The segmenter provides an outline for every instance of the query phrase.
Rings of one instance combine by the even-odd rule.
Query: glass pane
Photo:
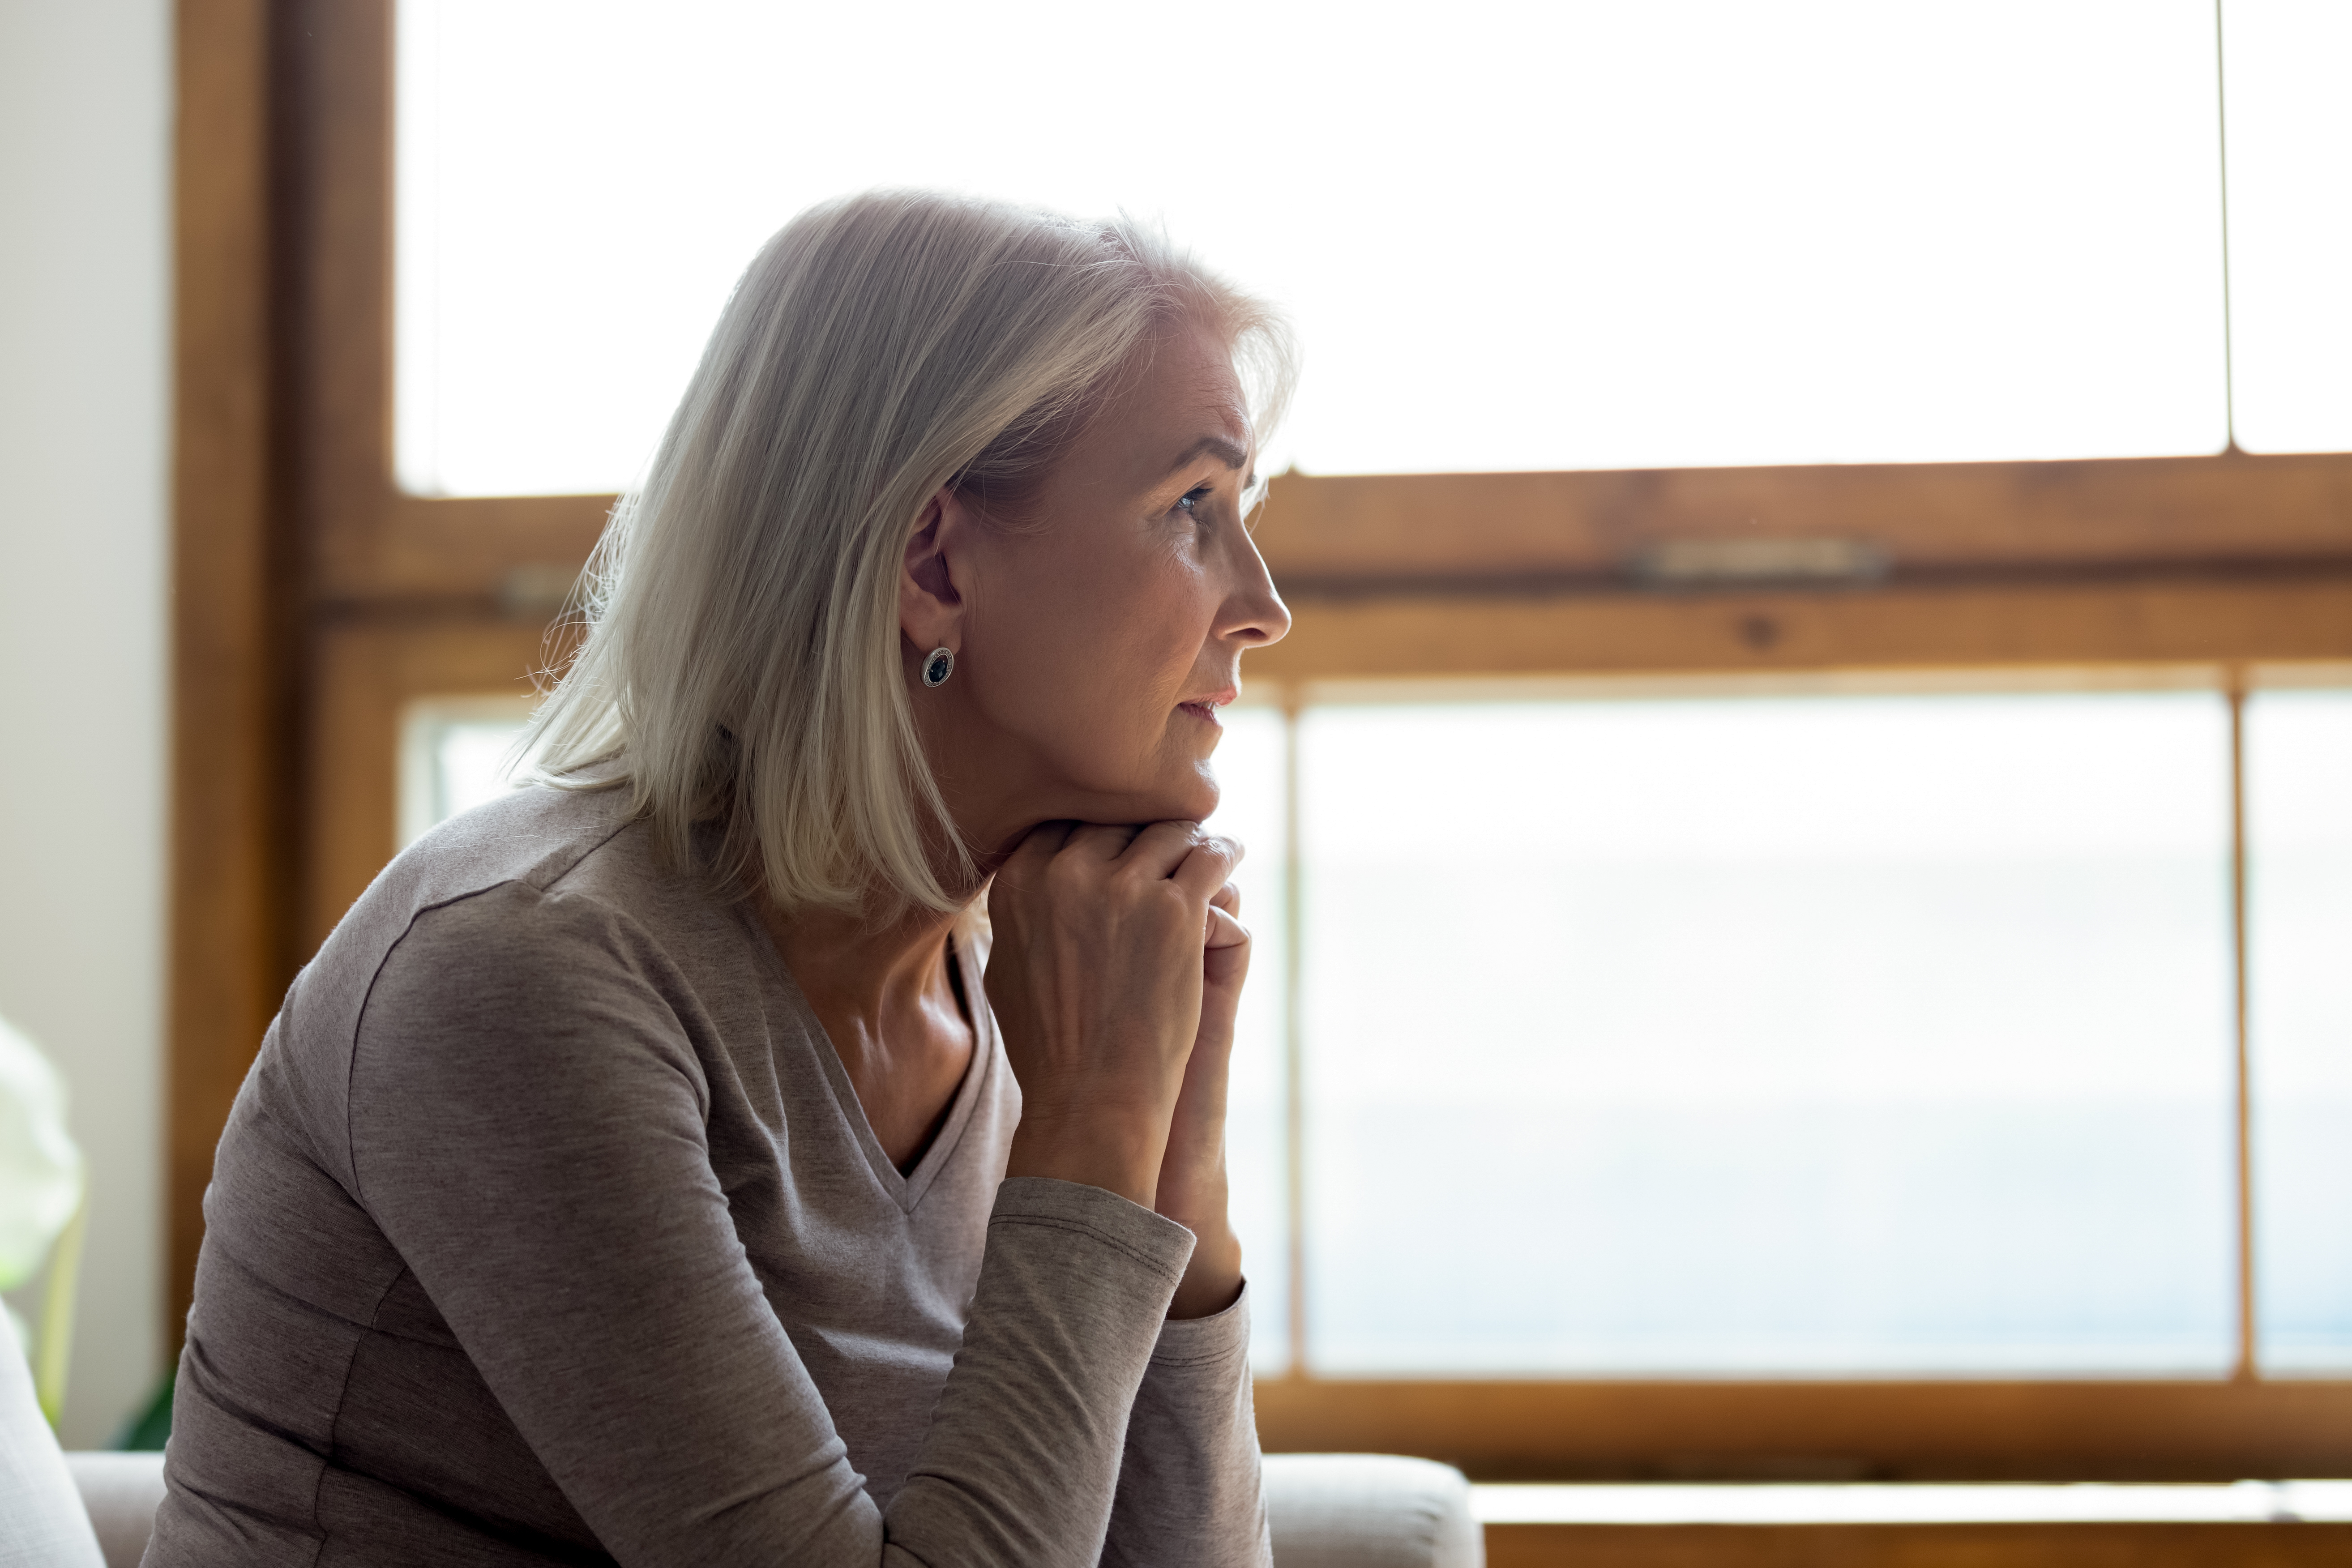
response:
[[[1053,1],[813,7],[740,0],[401,0],[398,51],[398,466],[404,484],[429,494],[593,490],[625,485],[649,455],[731,282],[764,237],[817,198],[885,183],[977,190],[1077,211],[1159,216],[1211,261],[1294,309],[1309,356],[1291,431],[1267,456],[1317,473],[2123,456],[2214,451],[2226,436],[2214,31],[2210,0],[2006,0],[1891,6],[1870,0],[1659,0],[1643,5],[1472,0],[1437,11],[1289,0],[1213,0],[1184,11],[1180,44],[1163,10]]]
[[[2240,445],[2252,451],[2347,450],[2352,439],[2352,6],[2340,0],[2228,0],[2224,10],[2229,121],[2229,226],[2235,429]]]
[[[2254,1099],[2257,1297],[2262,1365],[2272,1371],[2352,1372],[2352,690],[2257,692],[2248,702],[2247,726],[2252,1079]]]
[[[2227,708],[2210,692],[1327,707],[1302,719],[1309,1364],[1329,1373],[2213,1373],[2231,1363],[2233,1311]]]
[[[1243,1247],[1252,1296],[1253,1363],[1261,1373],[1278,1373],[1289,1366],[1288,1247],[1284,1079],[1285,887],[1285,799],[1286,744],[1283,714],[1274,708],[1244,706],[1224,710],[1225,733],[1213,760],[1223,799],[1207,826],[1243,841],[1249,854],[1235,879],[1244,893],[1243,918],[1252,933],[1251,977],[1244,989],[1233,1063],[1227,1131],[1231,1213]]]
[[[537,703],[535,697],[519,696],[429,698],[411,703],[404,715],[400,752],[399,816],[401,844],[404,847],[445,819],[491,799],[511,787],[505,770],[506,755]]]

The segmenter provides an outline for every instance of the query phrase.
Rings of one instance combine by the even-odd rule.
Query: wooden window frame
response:
[[[179,0],[177,565],[169,1216],[174,1308],[187,1304],[213,1143],[284,982],[394,849],[394,756],[400,710],[426,695],[515,689],[545,657],[545,584],[569,582],[604,526],[610,496],[425,500],[400,492],[392,470],[392,0]],[[1251,678],[1294,684],[1364,677],[1803,673],[2352,660],[2352,455],[2253,457],[2234,450],[2211,457],[2136,460],[1275,479],[1259,537],[1297,617],[1291,638],[1252,658]],[[1371,1381],[1295,1375],[1260,1380],[1258,1415],[1269,1448],[1374,1448],[1435,1455],[1490,1478],[2217,1479],[2352,1473],[2352,1380],[2263,1380],[2249,1365],[2231,1379]],[[1887,563],[1883,576],[1849,583],[1660,587],[1642,568],[1661,543],[1761,538],[1857,541]]]

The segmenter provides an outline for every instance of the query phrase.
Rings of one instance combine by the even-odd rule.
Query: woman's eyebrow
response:
[[[1176,458],[1170,467],[1171,473],[1182,468],[1205,452],[1219,457],[1230,469],[1242,469],[1248,461],[1248,454],[1244,447],[1227,437],[1213,434],[1200,437]]]

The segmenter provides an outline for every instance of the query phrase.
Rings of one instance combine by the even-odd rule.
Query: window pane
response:
[[[2230,257],[2235,425],[2239,444],[2252,451],[2346,450],[2352,442],[2352,6],[2342,0],[2228,0],[2224,11],[2228,70]]]
[[[2352,690],[2259,692],[2249,700],[2247,724],[2252,1079],[2254,1094],[2257,1291],[2261,1360],[2266,1370],[2352,1372]]]
[[[1327,707],[1302,719],[1309,1364],[1328,1373],[2216,1372],[2231,1360],[2233,1304],[2226,706],[2210,692]]]
[[[1244,891],[1243,919],[1252,932],[1251,976],[1244,989],[1231,1074],[1227,1134],[1232,1218],[1243,1246],[1252,1298],[1251,1328],[1254,1363],[1261,1373],[1280,1373],[1289,1365],[1288,1247],[1284,1081],[1285,880],[1285,736],[1282,712],[1266,707],[1234,707],[1221,715],[1227,730],[1213,760],[1223,799],[1207,826],[1243,841],[1249,854],[1235,879]]]
[[[516,695],[422,699],[410,704],[403,719],[398,807],[400,842],[404,847],[448,817],[494,798],[511,787],[504,765],[507,752],[538,702],[534,696]]]
[[[1081,212],[1156,215],[1213,262],[1294,309],[1309,356],[1291,431],[1268,457],[1318,473],[2149,455],[2217,450],[2225,434],[2214,25],[2209,0],[2006,0],[1891,6],[1870,0],[1661,0],[1642,5],[1476,0],[1442,9],[1213,0],[1184,12],[1183,32],[1215,47],[1171,44],[1165,12],[1064,1],[813,7],[726,0],[401,0],[398,66],[398,468],[411,489],[461,493],[596,490],[625,484],[650,453],[731,282],[763,237],[815,199],[883,183],[980,190]]]

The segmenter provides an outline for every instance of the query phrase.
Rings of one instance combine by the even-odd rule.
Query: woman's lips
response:
[[[1181,710],[1196,717],[1213,726],[1222,728],[1222,723],[1217,715],[1216,705],[1208,702],[1188,701],[1179,704]]]

